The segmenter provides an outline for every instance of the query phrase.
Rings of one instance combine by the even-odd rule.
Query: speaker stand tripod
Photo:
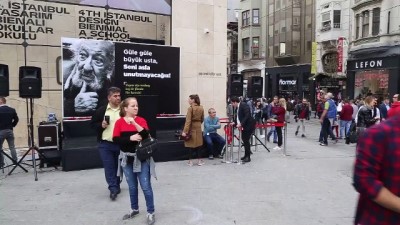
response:
[[[36,151],[40,156],[42,161],[43,160],[48,161],[46,157],[44,155],[35,144],[34,141],[33,120],[33,99],[29,97],[29,108],[28,105],[28,98],[26,102],[28,119],[27,117],[28,125],[27,124],[28,129],[28,140],[29,148],[27,152],[23,155],[16,165],[21,167],[20,165],[28,154],[31,153],[32,157],[32,166],[34,170],[34,177],[35,181],[38,181],[37,173],[36,156]],[[8,175],[12,175],[10,174],[15,170],[16,166],[14,166],[14,168],[10,171]],[[56,166],[55,169],[57,169]]]
[[[4,174],[4,169],[8,167],[14,166],[15,167],[19,166],[20,168],[26,172],[28,172],[28,170],[27,170],[19,164],[18,163],[18,162],[14,160],[11,156],[4,152],[4,150],[1,150],[0,154],[4,154],[2,155],[6,157],[10,160],[11,160],[12,164],[5,166],[2,167],[3,172]]]

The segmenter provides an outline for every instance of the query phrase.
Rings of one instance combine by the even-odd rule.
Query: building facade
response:
[[[15,108],[19,114],[20,122],[15,129],[16,145],[22,147],[27,146],[28,139],[27,128],[27,99],[19,97],[19,81],[18,72],[20,67],[26,65],[41,68],[42,86],[41,98],[35,99],[33,107],[34,111],[33,123],[36,138],[38,133],[36,127],[40,121],[45,121],[50,113],[56,113],[58,120],[62,119],[63,95],[62,91],[63,77],[61,62],[62,49],[61,42],[61,37],[109,40],[120,42],[130,42],[141,39],[161,41],[167,45],[180,47],[180,99],[171,99],[171,101],[179,101],[180,112],[185,114],[188,106],[187,99],[190,94],[199,94],[203,108],[213,107],[224,116],[226,94],[225,90],[226,82],[227,34],[226,30],[227,18],[227,3],[223,1],[194,2],[190,0],[147,0],[135,1],[135,5],[130,1],[108,0],[109,1],[86,0],[63,1],[59,0],[18,0],[12,1],[0,0],[0,64],[8,65],[10,93],[7,99],[7,104]]]
[[[315,0],[295,0],[291,1],[285,0],[267,0],[267,11],[266,15],[267,23],[267,49],[265,75],[265,95],[270,98],[276,95],[288,98],[296,99],[305,97],[310,98],[313,94],[310,85],[312,49],[312,44],[315,39]]]
[[[352,1],[351,8],[353,12],[353,16],[351,22],[351,41],[347,66],[347,92],[350,97],[358,98],[362,98],[371,93],[382,99],[400,91],[400,19],[400,2],[388,0],[356,0]]]
[[[265,67],[266,43],[266,6],[265,1],[253,0],[244,0],[240,2],[240,17],[238,25],[238,73],[242,73],[246,84],[247,82],[248,78],[252,76],[263,76]],[[244,92],[246,96],[246,85],[245,86]]]
[[[350,1],[336,1],[322,0],[316,2],[316,69],[314,77],[316,88],[327,92],[332,92],[335,97],[345,97],[346,89],[346,69],[348,54],[348,46],[350,35],[350,20],[351,16]]]

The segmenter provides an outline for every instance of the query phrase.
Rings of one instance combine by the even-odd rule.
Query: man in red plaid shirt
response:
[[[400,224],[400,103],[397,107],[390,109],[391,113],[385,121],[366,130],[358,141],[357,152],[354,173],[354,187],[360,194],[359,200],[356,213],[355,225],[394,225]]]

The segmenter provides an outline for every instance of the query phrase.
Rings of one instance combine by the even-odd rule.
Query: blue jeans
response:
[[[271,127],[271,128],[268,134],[268,140],[269,138],[273,133],[273,142],[277,142],[277,135],[276,128],[275,127]]]
[[[221,137],[218,133],[210,133],[207,135],[206,133],[204,136],[204,141],[206,142],[209,155],[213,155],[216,156],[221,154],[222,149],[225,144],[225,139]],[[216,143],[215,149],[214,147],[214,143]]]
[[[98,147],[103,164],[105,175],[106,181],[108,185],[108,190],[109,188],[110,192],[115,193],[119,191],[120,189],[120,180],[118,176],[117,177],[118,165],[118,159],[120,152],[120,146],[111,142],[103,141],[101,141],[98,146]]]
[[[141,172],[137,173],[133,171],[133,163],[129,163],[124,167],[122,167],[124,173],[128,184],[130,197],[131,207],[132,210],[139,210],[138,197],[138,179],[146,201],[147,211],[148,213],[152,213],[155,211],[154,206],[154,199],[153,192],[151,184],[150,169],[150,165],[148,160],[141,162]]]
[[[347,137],[352,121],[350,120],[351,121],[340,120],[340,138],[342,138]]]
[[[11,158],[12,156],[13,160],[18,161],[17,155],[14,142],[14,137],[13,130],[9,129],[3,129],[5,130],[0,130],[0,150],[3,150],[3,144],[6,139],[11,153]],[[2,153],[0,153],[0,166],[3,166],[4,164],[4,157]]]

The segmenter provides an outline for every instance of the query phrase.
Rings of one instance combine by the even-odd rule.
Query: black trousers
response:
[[[252,133],[251,131],[247,131],[243,130],[242,133],[242,139],[244,146],[245,151],[245,155],[243,156],[247,157],[250,157],[251,152],[250,147],[250,140]]]
[[[281,147],[283,143],[282,128],[283,127],[276,127],[276,129],[278,140],[278,146]]]

